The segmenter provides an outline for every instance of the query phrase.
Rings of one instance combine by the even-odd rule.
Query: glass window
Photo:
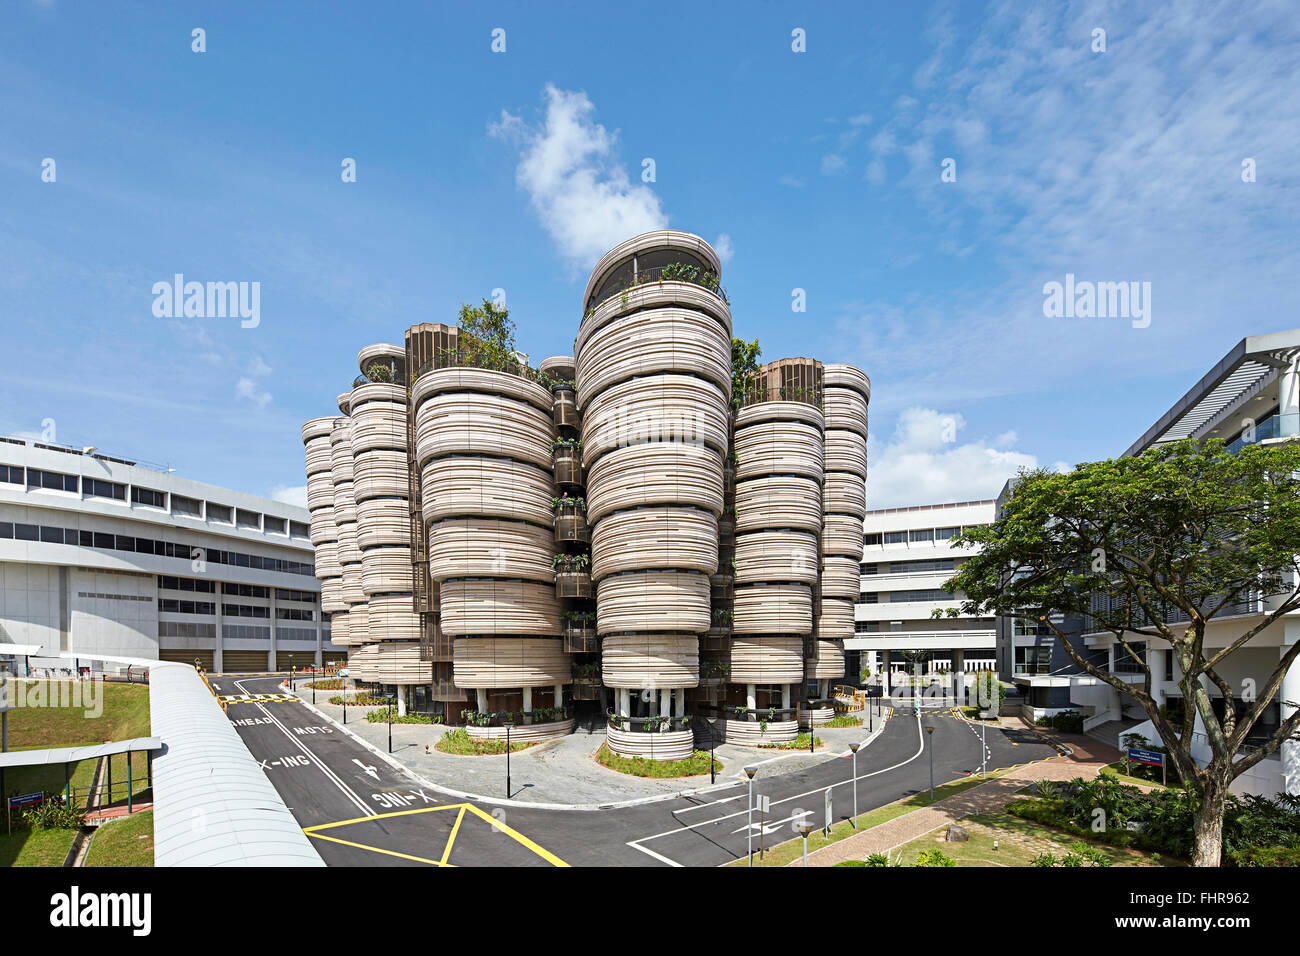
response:
[[[38,526],[29,524],[14,524],[15,535],[14,535],[17,540],[35,541],[39,540],[39,533]]]
[[[0,538],[12,539],[14,536],[14,524],[11,522],[0,522]]]
[[[954,538],[960,534],[961,530],[960,526],[948,527],[935,529],[935,538],[938,540],[948,540]]]
[[[266,515],[263,518],[263,532],[284,534],[286,531],[287,519]]]
[[[907,539],[907,533],[903,531],[884,532],[884,543],[889,544],[906,543]]]
[[[0,465],[0,482],[8,483],[21,484],[24,482],[24,473],[22,467],[14,466]]]
[[[43,542],[60,544],[64,543],[64,536],[63,529],[45,526],[42,526],[40,530],[40,540]]]
[[[200,517],[202,512],[202,501],[172,493],[171,498],[171,513],[175,515],[182,515]]]
[[[131,499],[133,503],[160,508],[166,508],[166,498],[165,493],[151,489],[133,486],[131,490]]]
[[[225,523],[233,523],[232,516],[232,510],[230,507],[217,504],[209,501],[207,504],[207,516],[209,520]]]
[[[934,541],[934,533],[933,529],[917,529],[909,532],[909,540],[914,542]]]

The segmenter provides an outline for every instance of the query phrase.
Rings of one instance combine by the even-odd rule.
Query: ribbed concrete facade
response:
[[[598,262],[587,287],[584,318],[575,343],[577,405],[581,414],[592,573],[596,591],[596,629],[602,640],[602,683],[615,691],[610,746],[621,754],[646,755],[653,750],[634,729],[661,720],[654,734],[659,753],[689,753],[691,732],[684,725],[687,689],[699,685],[699,639],[710,627],[710,576],[718,570],[718,519],[723,509],[723,463],[731,380],[731,311],[718,293],[664,271],[671,262],[717,277],[719,260],[707,243],[689,234],[666,231],[640,236],[615,248]],[[650,706],[645,714],[632,715],[633,696]]]
[[[865,504],[867,378],[855,369],[800,358],[768,363],[743,395],[733,396],[732,323],[715,252],[698,235],[666,230],[631,238],[600,258],[587,284],[573,355],[550,356],[532,370],[524,356],[484,364],[461,349],[463,333],[452,326],[425,323],[407,329],[405,346],[369,345],[357,357],[363,374],[338,401],[344,416],[312,420],[303,429],[317,570],[337,640],[350,646],[354,677],[383,685],[428,686],[427,703],[481,737],[498,737],[509,720],[536,739],[602,720],[615,752],[668,759],[689,755],[700,725],[689,718],[722,710],[728,737],[751,745],[793,737],[808,678],[843,678],[842,639],[852,633]]]

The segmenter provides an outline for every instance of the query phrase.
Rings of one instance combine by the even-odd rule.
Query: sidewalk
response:
[[[1065,781],[1080,778],[1091,780],[1108,764],[1120,758],[1119,752],[1087,736],[1054,734],[1052,738],[1073,749],[1073,754],[1048,759],[1023,766],[1001,777],[908,813],[809,854],[809,866],[831,866],[849,860],[861,860],[874,853],[886,853],[936,829],[971,815],[1001,809],[1014,798],[1016,792],[1039,780]],[[1033,726],[1022,722],[1012,729],[1023,730]],[[801,865],[801,859],[788,865]]]

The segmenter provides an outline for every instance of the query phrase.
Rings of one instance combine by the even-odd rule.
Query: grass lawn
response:
[[[488,739],[471,737],[465,728],[458,728],[443,734],[434,747],[440,752],[454,755],[473,756],[505,754],[507,749],[505,740]],[[511,754],[535,745],[536,741],[511,741],[509,749]]]
[[[1161,772],[1159,768],[1150,768],[1150,776],[1143,776],[1139,775],[1147,772],[1147,768],[1134,764],[1130,764],[1130,773],[1125,774],[1124,761],[1121,760],[1102,769],[1101,773],[1114,777],[1124,784],[1161,789],[1165,787],[1161,782]],[[1168,775],[1168,788],[1177,787],[1179,779],[1177,773],[1171,770]]]
[[[708,752],[701,750],[694,751],[691,757],[680,760],[654,760],[638,757],[624,757],[613,752],[603,743],[595,755],[597,762],[609,769],[635,776],[651,778],[670,778],[703,775],[710,773],[710,756]],[[723,767],[722,763],[714,759],[715,772],[721,772]]]
[[[920,808],[931,805],[928,790],[858,815],[858,829],[854,829],[847,819],[834,824],[828,838],[819,829],[809,836],[808,844],[809,853],[826,846]],[[755,852],[754,866],[783,866],[802,857],[802,839],[793,835],[789,840],[767,850],[761,860]],[[935,787],[935,802],[957,794],[985,782],[977,776],[947,783]],[[747,861],[742,858],[725,865],[745,867]],[[1001,773],[996,772],[988,774],[988,779],[995,779]]]
[[[938,848],[960,867],[998,866],[1003,867],[1028,867],[1041,854],[1050,853],[1059,859],[1069,853],[1069,847],[1079,838],[1059,830],[998,811],[973,815],[958,822],[970,831],[970,841],[949,843],[943,840],[947,825],[908,843],[889,854],[891,859],[913,866],[920,851]],[[1144,852],[1094,843],[1090,845],[1106,854],[1114,866],[1131,867],[1180,866],[1180,862],[1166,858],[1156,861]],[[998,844],[998,849],[993,848],[994,839]]]
[[[856,727],[861,726],[863,722],[861,718],[848,714],[841,714],[827,721],[823,722],[817,724],[818,728],[835,728]]]
[[[28,706],[18,707],[8,712],[10,750],[22,750],[80,746],[150,735],[148,685],[103,683],[96,686],[102,694],[102,714],[97,717],[87,717],[86,707]],[[7,794],[40,792],[61,793],[65,787],[65,771],[62,765],[6,769],[4,787]],[[91,785],[97,761],[82,761],[72,766],[71,781],[73,787],[85,789]],[[113,756],[114,799],[126,799],[126,754]],[[132,755],[133,791],[138,795],[147,789],[146,778],[147,757],[142,753]],[[49,691],[61,682],[43,682],[46,692],[45,703],[56,702],[56,693]],[[25,701],[31,701],[30,682],[21,682]]]
[[[809,750],[809,735],[805,733],[799,733],[794,740],[776,743],[760,743],[757,749],[782,750],[786,751],[801,750]],[[816,748],[821,748],[825,745],[820,737],[814,738]]]
[[[103,825],[96,830],[85,862],[85,866],[104,867],[152,867],[154,863],[153,811],[144,811]]]
[[[61,867],[71,847],[77,831],[73,829],[31,830],[15,828],[11,836],[6,836],[2,817],[0,820],[0,867]]]

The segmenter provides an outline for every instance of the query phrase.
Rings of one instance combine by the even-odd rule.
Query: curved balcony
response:
[[[592,576],[598,581],[612,574],[630,571],[669,568],[698,571],[707,574],[716,573],[718,564],[717,519],[711,512],[692,508],[645,507],[611,513],[601,520],[592,534]]]
[[[738,494],[746,479],[759,478],[769,475],[795,475],[821,482],[823,477],[823,441],[821,428],[803,421],[761,421],[742,427],[738,416],[734,443],[737,466]],[[753,406],[747,411],[764,406]],[[783,403],[792,406],[796,403]]]
[[[810,718],[814,727],[820,727],[836,717],[832,700],[804,702],[799,709],[798,720],[800,728],[810,728]],[[844,676],[842,671],[839,676]]]
[[[398,400],[385,401],[373,400],[359,406],[354,403],[352,419],[351,440],[353,456],[374,450],[405,450],[407,442],[407,408],[404,392]],[[365,386],[372,389],[378,386]]]
[[[323,472],[327,473],[332,470],[332,447],[328,437],[322,438],[317,437],[308,441],[305,446],[305,474],[309,477]]]
[[[350,647],[348,660],[351,677],[355,680],[393,685],[430,684],[433,680],[433,663],[421,661],[418,642],[385,641]]]
[[[771,581],[804,583],[811,585],[818,582],[818,540],[816,536],[802,531],[780,530],[762,530],[738,536],[735,551],[735,580],[738,586]]]
[[[626,718],[610,717],[607,726],[607,743],[611,751],[624,757],[638,757],[654,760],[683,760],[689,758],[694,751],[694,734],[689,725],[690,716],[682,718]],[[660,729],[664,721],[669,729]]]
[[[316,576],[320,578],[331,577],[340,577],[342,573],[341,564],[338,558],[338,547],[337,542],[320,544],[315,549],[315,566]]]
[[[351,643],[349,621],[349,613],[346,609],[329,614],[330,634],[332,643],[342,646],[347,646]]]
[[[389,592],[410,593],[413,589],[412,566],[409,545],[368,548],[362,551],[362,586],[367,596]]]
[[[823,512],[850,515],[860,520],[866,515],[866,502],[865,479],[857,475],[844,472],[826,472],[824,481],[822,501]]]
[[[828,424],[824,437],[824,467],[827,472],[838,471],[853,473],[865,478],[868,470],[867,439],[865,434],[852,430],[832,427]]]
[[[851,430],[865,436],[868,432],[867,399],[860,393],[855,390],[844,388],[834,388],[828,386],[825,391],[823,410],[828,428]]]
[[[711,604],[728,603],[734,599],[735,593],[734,579],[729,568],[723,573],[711,575],[709,579]]]
[[[571,678],[570,657],[563,651],[561,638],[491,637],[457,637],[454,643],[453,673],[456,686],[463,688],[516,688],[524,686],[567,684]]]
[[[690,375],[660,374],[633,378],[615,385],[593,397],[584,409],[583,438],[586,461],[593,462],[612,449],[650,442],[665,442],[706,445],[724,454],[728,444],[728,425],[725,394],[716,384]]]
[[[349,636],[356,642],[364,642],[368,641],[370,614],[369,602],[364,600],[359,602],[347,602]]]
[[[554,518],[554,539],[557,544],[572,543],[588,543],[591,538],[591,530],[587,523],[585,514],[579,506],[575,503],[568,506],[560,507]]]
[[[811,679],[823,679],[842,680],[845,675],[845,657],[842,645],[837,641],[831,641],[818,639],[816,643],[815,657],[806,662],[807,677]]]
[[[844,599],[850,601],[856,600],[861,592],[860,562],[844,556],[825,555],[822,559],[821,592],[823,599]]]
[[[552,579],[551,557],[553,550],[552,535],[548,529],[524,522],[490,518],[463,518],[445,520],[430,525],[428,532],[428,550],[429,574],[435,580],[482,577],[517,578],[550,583]]]
[[[321,608],[323,614],[327,614],[345,611],[347,606],[342,597],[341,571],[338,576],[327,576],[317,575],[321,582]]]
[[[443,582],[440,589],[440,611],[442,631],[450,636],[479,635],[553,637],[556,650],[560,648],[561,623],[559,605],[552,585],[532,581],[493,579],[462,579]],[[560,682],[559,680],[515,681],[501,686]],[[457,683],[462,686],[475,687],[488,685],[463,682],[458,676]]]
[[[552,430],[548,401],[545,412],[532,403],[505,395],[466,391],[431,394],[422,400],[416,410],[415,440],[417,461],[423,466],[432,460],[453,455],[505,457],[533,464],[544,469],[550,469]],[[434,372],[421,379],[417,389],[428,379],[445,372]],[[501,378],[517,378],[503,373],[497,373]],[[460,368],[443,371],[468,371]]]
[[[734,603],[734,615],[733,634],[776,634],[793,635],[810,633],[812,629],[812,605],[811,588],[807,585],[793,583],[752,585],[737,588]]]
[[[326,416],[313,419],[304,423],[301,430],[303,444],[308,446],[311,442],[323,439],[329,440],[337,416]]]
[[[824,368],[824,385],[828,387],[845,388],[855,390],[869,401],[871,391],[869,377],[863,372],[854,366],[842,363],[825,363]]]
[[[404,451],[389,449],[377,449],[358,454],[354,453],[354,498],[358,505],[371,498],[384,497],[407,497],[409,492],[409,481],[407,473],[407,458]]]
[[[335,512],[335,519],[338,524],[350,523],[354,524],[359,520],[354,495],[354,485],[350,480],[335,484],[333,491],[333,501]]]
[[[821,486],[814,478],[778,475],[750,479],[737,484],[735,500],[736,512],[736,533],[740,534],[772,527],[819,533],[823,522]]]
[[[479,457],[454,457],[430,460],[421,471],[422,516],[426,524],[470,515],[525,521],[542,526],[551,526],[553,518],[552,500],[553,488],[549,471],[536,465],[501,458]]]
[[[578,339],[578,405],[583,409],[595,397],[610,387],[634,377],[660,373],[681,373],[698,377],[717,384],[725,403],[731,384],[731,348],[729,331],[707,314],[674,307],[651,307],[614,319],[594,329],[584,323]]]
[[[854,604],[852,600],[834,598],[822,595],[817,632],[819,638],[829,640],[842,640],[854,636]]]
[[[723,494],[721,478],[721,456],[714,450],[701,446],[649,443],[616,449],[605,454],[589,468],[587,479],[587,516],[589,522],[598,523],[610,512],[651,505],[695,507],[720,515],[723,508]]]
[[[397,640],[418,641],[421,636],[421,617],[413,610],[413,596],[409,594],[383,594],[370,597],[368,607],[367,630],[368,640],[376,642]]]
[[[762,403],[799,402],[818,408],[822,406],[823,376],[822,362],[808,358],[786,358],[764,364],[757,372],[748,376],[740,395],[735,396],[737,407],[742,409]]]
[[[711,246],[698,235],[679,230],[662,229],[650,231],[622,241],[601,256],[589,277],[582,300],[588,305],[598,291],[606,287],[610,279],[621,273],[631,275],[633,258],[637,258],[642,269],[663,264],[657,260],[695,262],[717,274],[720,270],[720,260]],[[672,256],[681,252],[684,256]]]
[[[625,632],[691,632],[693,644],[698,645],[697,635],[708,630],[710,619],[710,578],[702,574],[671,571],[647,571],[611,575],[600,580],[597,585],[597,630],[603,635]],[[605,651],[608,656],[609,645],[607,640]]]
[[[449,394],[461,395],[478,394],[504,398],[512,402],[526,403],[549,418],[552,402],[552,392],[524,375],[532,372],[520,367],[519,372],[457,364],[444,364],[439,367],[421,372],[414,381],[411,390],[411,405],[418,411],[425,402],[438,395]],[[446,360],[454,362],[461,358],[452,354]]]
[[[600,641],[592,618],[575,619],[567,617],[564,621],[564,650],[568,653],[576,654],[589,653],[598,653],[600,649]]]
[[[401,381],[406,359],[405,347],[383,343],[377,343],[362,348],[357,355],[358,370],[371,381],[384,382],[393,379],[393,368],[397,368],[396,382]],[[381,366],[382,370],[375,370],[376,365]],[[371,376],[372,370],[376,375]]]
[[[751,711],[742,707],[706,707],[701,709],[721,716],[712,727],[726,743],[739,746],[756,747],[792,741],[798,736],[797,708],[761,708]]]
[[[799,636],[763,636],[733,635],[728,656],[729,682],[743,684],[793,684],[801,682],[804,676],[803,657],[803,639]]]
[[[373,498],[357,504],[357,545],[363,550],[380,546],[409,546],[410,524],[409,503],[405,497]]]
[[[605,686],[629,689],[695,687],[699,679],[699,640],[694,634],[612,634],[604,636],[602,650],[602,679]]]
[[[863,555],[863,525],[862,520],[849,515],[828,514],[823,517],[824,522],[821,537],[821,549],[823,556],[831,555],[845,557],[859,564]]]
[[[557,442],[553,444],[552,463],[553,472],[557,483],[569,485],[583,485],[583,474],[582,453],[580,444],[565,444]]]
[[[333,507],[333,481],[331,472],[325,471],[307,477],[307,493],[306,498],[308,510],[314,510],[328,505]]]
[[[338,537],[337,524],[334,517],[334,509],[332,503],[322,505],[311,510],[310,517],[310,540],[314,546],[337,541]]]

